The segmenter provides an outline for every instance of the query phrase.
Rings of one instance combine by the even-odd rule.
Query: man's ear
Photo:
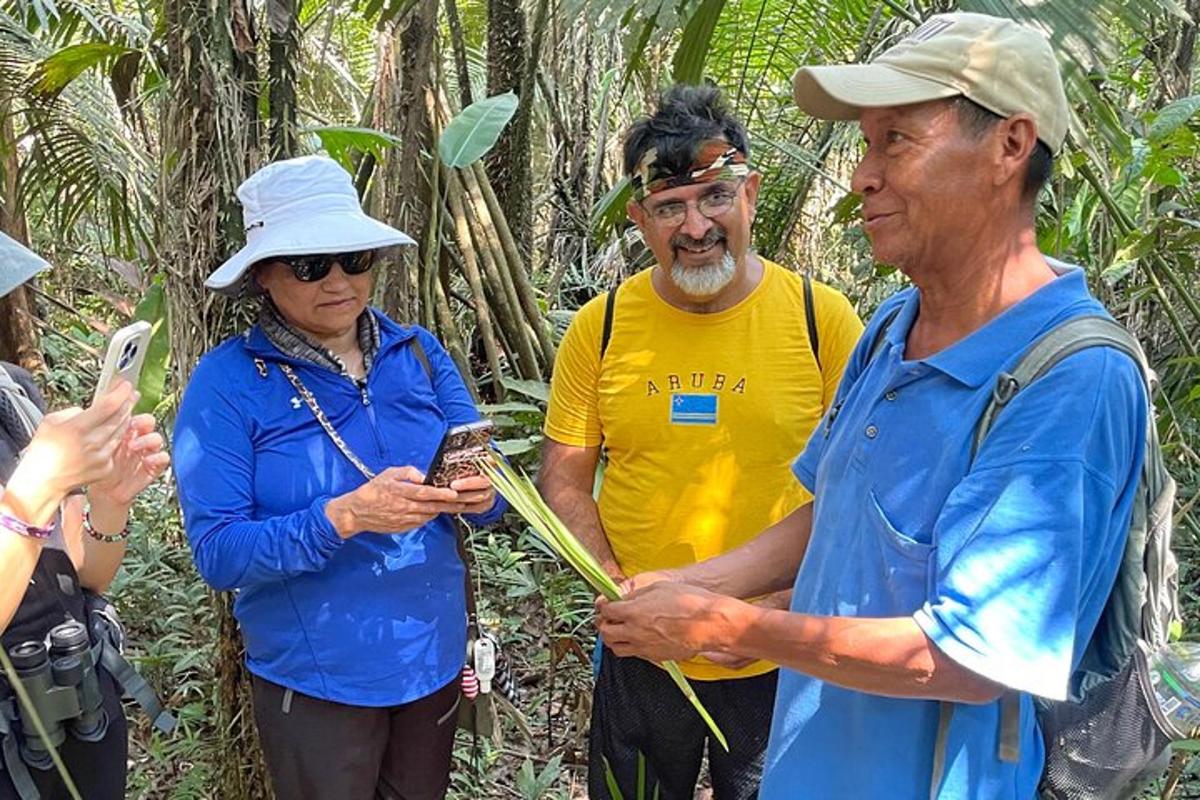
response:
[[[997,127],[996,152],[997,170],[994,183],[998,186],[1003,185],[1015,179],[1023,184],[1029,160],[1038,143],[1036,122],[1030,114],[1023,112],[1003,120]]]
[[[640,227],[644,224],[646,215],[645,210],[639,202],[631,198],[626,205],[626,211],[629,218],[634,224]]]
[[[756,215],[756,208],[757,198],[761,184],[761,173],[755,171],[751,171],[742,186],[745,196],[750,220],[753,221]]]

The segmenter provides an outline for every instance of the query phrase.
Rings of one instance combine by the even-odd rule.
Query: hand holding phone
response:
[[[137,321],[118,330],[110,339],[105,358],[97,383],[93,399],[93,404],[106,393],[112,381],[118,377],[125,379],[136,390],[151,336],[152,325],[145,321]]]
[[[448,487],[456,480],[481,475],[476,464],[477,460],[487,456],[494,424],[488,419],[475,422],[450,428],[443,438],[427,472],[425,483],[433,486]]]

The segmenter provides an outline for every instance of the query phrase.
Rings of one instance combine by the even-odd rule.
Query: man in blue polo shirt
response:
[[[1061,699],[1109,595],[1119,564],[1141,466],[1148,407],[1138,366],[1111,348],[1089,348],[1066,358],[1012,398],[974,455],[972,433],[1001,373],[1010,370],[1033,341],[1067,318],[1107,313],[1089,293],[1081,270],[1047,259],[1036,249],[1035,200],[1066,134],[1068,110],[1053,54],[1043,36],[1010,21],[976,14],[937,15],[870,65],[801,68],[795,76],[795,97],[801,108],[818,117],[859,120],[866,148],[852,179],[875,255],[902,270],[915,284],[883,303],[851,358],[833,406],[793,468],[816,498],[739,550],[685,569],[635,576],[624,601],[600,604],[600,629],[614,652],[658,660],[693,656],[762,658],[783,664],[761,794],[764,800],[803,798],[952,798],[1024,800],[1034,797],[1044,758],[1031,696]],[[1020,691],[1020,745],[1014,761],[998,757],[1001,694]],[[793,584],[791,611],[761,609],[740,600]],[[938,742],[940,708],[954,709]],[[944,767],[934,772],[934,751],[945,753]]]

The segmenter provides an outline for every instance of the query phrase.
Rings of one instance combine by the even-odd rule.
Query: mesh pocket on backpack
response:
[[[1155,716],[1150,704],[1155,702],[1140,650],[1118,675],[1090,690],[1081,703],[1059,702],[1040,702],[1038,717],[1046,747],[1046,761],[1039,795],[1046,800],[1123,800],[1132,796],[1162,773],[1169,761],[1171,736]]]

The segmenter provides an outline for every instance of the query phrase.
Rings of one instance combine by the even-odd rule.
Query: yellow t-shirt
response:
[[[600,351],[606,295],[598,296],[580,309],[564,337],[557,356],[545,426],[547,437],[570,446],[606,446],[608,459],[598,503],[601,520],[615,556],[625,574],[688,565],[735,549],[812,498],[789,470],[832,399],[862,325],[847,299],[831,287],[812,283],[822,368],[818,367],[808,338],[802,278],[765,259],[763,279],[747,298],[728,310],[710,314],[689,313],[667,304],[652,287],[650,268],[628,279],[618,290],[610,342],[602,361]],[[716,679],[763,674],[775,666],[762,661],[735,672],[703,659],[681,665],[689,678]]]

